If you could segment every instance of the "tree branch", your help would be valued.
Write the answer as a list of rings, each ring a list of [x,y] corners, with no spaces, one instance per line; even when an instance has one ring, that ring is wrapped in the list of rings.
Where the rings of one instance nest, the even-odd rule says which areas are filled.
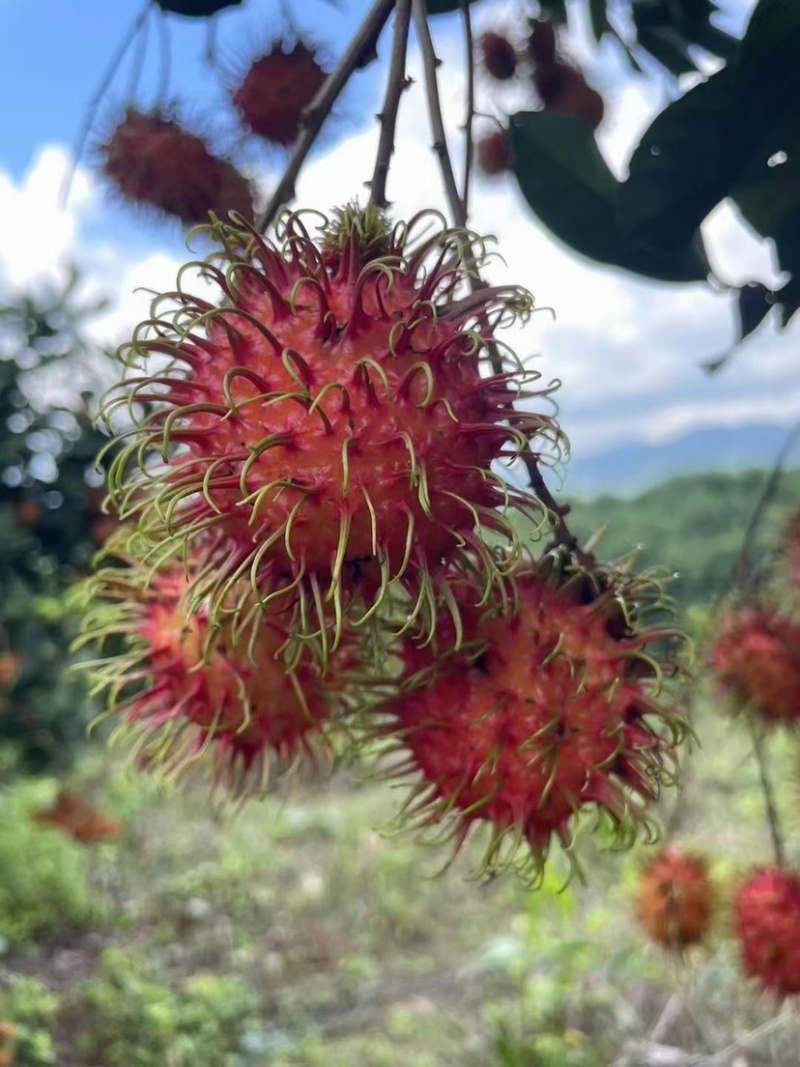
[[[475,109],[475,77],[474,44],[469,0],[460,0],[460,7],[464,24],[467,71],[467,90],[466,113],[464,126],[465,140],[465,150],[464,169],[461,198],[464,208],[465,217],[468,217],[470,184],[473,161],[473,124]]]
[[[408,38],[411,15],[411,0],[397,0],[393,46],[390,68],[383,107],[379,117],[381,128],[378,150],[371,186],[370,202],[381,208],[389,207],[386,197],[386,183],[394,147],[395,130],[401,96],[408,84],[405,74]]]
[[[423,65],[429,116],[433,138],[433,147],[438,157],[450,211],[456,226],[463,228],[466,224],[466,210],[458,189],[448,148],[442,113],[436,71],[440,61],[436,56],[430,32],[424,0],[412,0],[414,19],[423,59]]]
[[[264,232],[274,220],[280,208],[294,198],[296,180],[324,122],[343,89],[362,60],[364,52],[377,38],[395,6],[396,0],[375,0],[364,21],[332,72],[327,78],[307,110],[299,137],[285,170],[274,193],[257,223],[258,229]]]
[[[785,849],[775,797],[774,788],[770,777],[766,752],[764,746],[764,732],[755,723],[751,723],[751,728],[757,765],[759,770],[760,783],[764,797],[766,816],[769,827],[775,861],[779,867],[785,867]]]

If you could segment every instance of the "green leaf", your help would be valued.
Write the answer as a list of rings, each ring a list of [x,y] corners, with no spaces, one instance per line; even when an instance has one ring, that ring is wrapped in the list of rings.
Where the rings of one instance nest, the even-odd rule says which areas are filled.
[[[753,282],[738,288],[737,306],[739,321],[739,339],[742,340],[753,332],[761,323],[775,306],[775,299],[772,291],[761,283]]]
[[[611,30],[607,17],[606,0],[589,0],[589,10],[592,29],[595,39],[599,42],[607,31]]]
[[[458,11],[461,6],[461,0],[426,0],[426,9],[429,15],[438,15]],[[474,4],[478,0],[467,0],[470,5]]]
[[[736,168],[729,149],[730,113],[735,77],[732,68],[724,68],[661,111],[644,135],[630,160],[628,178],[623,187],[618,209],[621,226],[639,242],[664,247],[679,247],[687,244],[706,215],[726,194],[736,177]]]
[[[679,32],[671,27],[655,27],[640,29],[637,35],[639,45],[671,73],[677,77],[685,73],[694,72],[697,68],[688,50],[687,42]]]
[[[511,117],[510,135],[515,171],[522,193],[535,214],[554,236],[584,256],[647,276],[668,281],[696,281],[705,279],[709,269],[699,235],[680,249],[666,250],[639,246],[619,225],[617,211],[621,185],[609,169],[598,148],[591,129],[579,118],[539,112],[521,112]]]
[[[241,4],[243,0],[156,0],[158,7],[163,11],[190,17],[204,18],[212,15],[223,9]]]

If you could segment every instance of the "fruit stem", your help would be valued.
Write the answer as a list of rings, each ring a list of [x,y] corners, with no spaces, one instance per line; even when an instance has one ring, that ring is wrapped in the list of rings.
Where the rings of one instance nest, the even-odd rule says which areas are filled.
[[[769,827],[775,861],[778,867],[785,868],[785,848],[775,798],[774,789],[771,781],[764,744],[764,732],[757,727],[755,723],[751,723],[751,731],[762,790],[764,797],[766,815]]]
[[[363,60],[365,51],[373,44],[394,9],[396,0],[375,0],[363,23],[353,38],[334,69],[326,79],[305,113],[301,132],[286,168],[269,202],[257,222],[258,229],[264,233],[274,220],[280,208],[291,201],[295,195],[295,182],[309,152],[326,118],[351,76]]]
[[[377,156],[372,180],[370,184],[371,191],[370,202],[380,208],[389,208],[389,203],[386,198],[386,185],[390,162],[395,147],[394,142],[397,117],[401,96],[410,83],[405,73],[409,28],[410,24],[412,0],[397,0],[392,55],[383,107],[379,117],[381,129]]]

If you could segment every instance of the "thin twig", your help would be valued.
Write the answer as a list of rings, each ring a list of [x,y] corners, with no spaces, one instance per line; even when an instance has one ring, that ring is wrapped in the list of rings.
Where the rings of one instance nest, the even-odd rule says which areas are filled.
[[[744,589],[751,583],[752,577],[751,557],[756,537],[763,517],[778,489],[786,460],[800,433],[800,422],[792,429],[768,477],[752,512],[732,574],[731,585]]]
[[[448,148],[440,100],[437,77],[438,60],[430,33],[424,0],[412,0],[414,19],[422,55],[429,116],[433,138],[433,148],[437,155],[444,183],[447,200],[456,226],[466,227],[466,210],[458,188]]]
[[[301,132],[286,168],[274,193],[258,221],[258,227],[263,233],[274,220],[280,208],[294,198],[296,180],[324,122],[343,89],[362,60],[365,49],[374,41],[387,21],[395,5],[395,0],[375,0],[366,18],[340,59],[338,64],[325,81],[306,112]]]
[[[152,9],[151,0],[146,0],[144,7],[135,18],[112,57],[100,82],[87,107],[85,119],[74,148],[72,163],[67,172],[60,195],[62,205],[66,204],[76,170],[86,144],[99,103],[113,81],[126,54]]]
[[[785,867],[785,847],[775,797],[774,788],[770,777],[767,756],[764,746],[764,733],[755,723],[751,723],[751,730],[761,786],[764,797],[766,816],[769,827],[775,861],[779,867]]]
[[[438,87],[437,68],[439,61],[435,53],[423,0],[413,0],[413,13],[423,59],[424,79],[434,149],[438,158],[450,212],[456,226],[465,228],[467,219],[466,203],[459,192],[448,148]],[[595,562],[593,556],[582,551],[576,538],[570,530],[565,518],[570,509],[569,505],[557,503],[546,484],[539,465],[539,458],[528,448],[521,456],[529,475],[531,486],[539,500],[552,515],[554,541],[565,548],[582,564],[590,568]],[[488,287],[481,277],[471,246],[468,241],[465,253],[469,282],[473,292]],[[489,344],[489,355],[493,373],[498,374],[503,372],[502,360],[496,345]]]
[[[469,213],[469,203],[470,183],[473,161],[473,124],[475,109],[475,78],[474,45],[469,0],[460,0],[460,7],[464,24],[467,71],[467,91],[466,114],[464,126],[465,138],[465,150],[464,169],[461,198],[464,208],[465,218]]]
[[[412,0],[397,0],[392,55],[383,107],[379,117],[381,128],[378,150],[371,186],[370,202],[381,208],[389,207],[389,203],[386,198],[386,184],[392,155],[395,147],[394,142],[397,118],[401,96],[409,83],[405,73]]]

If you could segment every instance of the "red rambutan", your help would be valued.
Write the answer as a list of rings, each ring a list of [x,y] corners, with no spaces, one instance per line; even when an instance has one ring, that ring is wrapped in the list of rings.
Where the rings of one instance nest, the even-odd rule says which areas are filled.
[[[517,61],[516,50],[512,42],[502,35],[494,32],[488,32],[482,36],[479,43],[480,55],[484,66],[489,75],[498,80],[510,80],[515,74]]]
[[[769,724],[800,724],[800,625],[768,609],[746,606],[730,612],[722,621],[710,654],[710,662],[723,689]]]
[[[207,222],[211,211],[226,219],[229,212],[236,212],[246,219],[253,219],[253,192],[249,182],[230,162],[213,154],[201,137],[188,131],[176,120],[157,113],[145,113],[129,106],[106,143],[99,147],[105,173],[127,200],[155,208],[190,225]]]
[[[668,949],[681,949],[702,941],[708,931],[713,911],[714,895],[706,861],[689,855],[675,846],[669,846],[647,864],[641,874],[636,901],[637,913],[640,921],[653,940]]]
[[[277,144],[288,145],[295,141],[301,129],[304,114],[326,79],[326,75],[319,63],[315,52],[300,40],[288,53],[279,44],[253,62],[231,99],[245,125],[258,135]]]
[[[774,867],[759,870],[740,888],[735,901],[735,924],[742,955],[743,966],[747,973],[759,980],[764,987],[781,997],[800,994],[800,874]]]
[[[342,211],[338,226],[329,223],[316,243],[308,234],[301,213],[286,217],[281,248],[252,233],[216,228],[226,248],[201,268],[222,290],[220,306],[178,292],[179,311],[151,319],[121,354],[135,375],[122,382],[105,407],[107,416],[147,400],[151,412],[130,430],[111,467],[110,488],[122,517],[140,514],[140,529],[151,544],[176,553],[203,538],[203,581],[216,580],[215,607],[229,600],[229,588],[248,574],[263,605],[285,596],[284,606],[293,605],[295,634],[319,633],[324,603],[332,604],[336,644],[345,609],[359,597],[366,603],[349,617],[357,625],[373,615],[391,586],[411,596],[405,629],[435,626],[438,593],[446,586],[445,566],[465,555],[477,558],[488,591],[514,565],[485,544],[483,532],[489,528],[511,547],[517,544],[514,528],[500,509],[510,503],[540,518],[542,508],[532,495],[511,485],[492,469],[497,460],[513,460],[532,437],[534,453],[547,452],[559,437],[550,417],[511,408],[513,401],[538,395],[525,388],[537,375],[514,364],[507,373],[484,374],[497,327],[530,312],[531,296],[516,286],[480,289],[470,296],[458,294],[478,239],[456,229],[437,232],[409,247],[410,236],[430,213],[391,230],[378,212]],[[139,376],[152,354],[172,356],[172,366]]]
[[[507,132],[500,129],[478,140],[476,146],[477,159],[481,171],[488,176],[493,176],[508,171],[511,166],[511,152]]]
[[[558,42],[558,34],[557,27],[551,20],[537,19],[530,19],[531,30],[527,41],[527,51],[534,64],[546,66],[555,62]]]
[[[489,873],[507,861],[524,841],[530,847],[522,867],[539,876],[553,835],[569,848],[575,832],[575,816],[588,807],[607,813],[619,837],[628,841],[635,835],[637,819],[645,824],[644,805],[658,795],[660,783],[674,766],[674,746],[684,732],[681,714],[659,706],[661,672],[653,645],[668,636],[658,627],[635,632],[622,607],[630,593],[639,598],[646,586],[630,579],[605,581],[595,589],[580,575],[560,587],[535,568],[516,577],[516,612],[502,615],[462,609],[464,640],[461,650],[442,661],[435,648],[406,642],[404,658],[409,687],[395,700],[387,730],[403,754],[397,772],[414,774],[414,786],[408,807],[418,828],[454,836],[456,851],[476,822],[490,823],[493,837],[483,868]],[[453,595],[474,603],[474,595],[456,590]]]
[[[592,130],[596,130],[602,122],[605,114],[605,105],[602,96],[588,85],[582,72],[567,64],[558,60],[552,63],[539,65],[534,72],[534,82],[543,105],[543,110],[553,114],[572,115],[581,119],[589,125]]]
[[[96,677],[96,691],[107,691],[109,708],[103,717],[120,718],[123,731],[144,735],[139,747],[145,764],[170,774],[178,773],[210,749],[215,761],[215,781],[237,794],[264,788],[272,764],[282,771],[302,755],[315,759],[325,748],[325,731],[339,706],[338,672],[352,669],[355,659],[352,647],[330,662],[327,676],[308,658],[287,655],[289,639],[280,617],[265,616],[257,607],[248,614],[258,622],[238,628],[231,622],[212,628],[207,609],[187,613],[187,576],[177,567],[153,573],[130,556],[125,567],[103,567],[87,586],[93,607],[87,615],[82,643],[103,641],[112,636],[124,642],[124,651],[87,665]]]

